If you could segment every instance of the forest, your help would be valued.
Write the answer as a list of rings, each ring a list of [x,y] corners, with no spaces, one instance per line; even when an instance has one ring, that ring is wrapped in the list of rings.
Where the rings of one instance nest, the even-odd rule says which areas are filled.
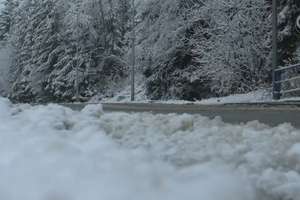
[[[0,30],[1,52],[9,51],[9,61],[2,75],[6,81],[0,81],[0,92],[15,102],[66,102],[73,101],[76,94],[86,101],[96,95],[103,97],[110,97],[121,91],[130,84],[130,71],[132,64],[132,44],[136,50],[135,54],[137,85],[141,87],[149,100],[199,100],[204,98],[217,97],[240,93],[245,93],[262,88],[270,88],[272,79],[271,51],[272,33],[272,0],[137,0],[133,1],[125,0],[4,0],[0,15]],[[300,13],[300,0],[279,0],[278,12],[279,44],[279,62],[281,66],[300,62],[300,32],[294,24]]]

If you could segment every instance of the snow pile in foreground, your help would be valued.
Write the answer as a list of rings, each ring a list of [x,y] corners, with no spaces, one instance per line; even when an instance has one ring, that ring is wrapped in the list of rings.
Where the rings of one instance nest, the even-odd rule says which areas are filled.
[[[103,113],[100,106],[90,106],[79,112],[55,105],[31,107],[27,105],[13,106],[6,100],[0,97],[0,199],[7,200],[107,200],[197,200],[201,199],[212,200],[300,200],[300,131],[286,124],[273,128],[254,122],[242,125],[234,125],[226,124],[217,118],[213,120],[200,116],[170,114],[166,115],[111,113]]]

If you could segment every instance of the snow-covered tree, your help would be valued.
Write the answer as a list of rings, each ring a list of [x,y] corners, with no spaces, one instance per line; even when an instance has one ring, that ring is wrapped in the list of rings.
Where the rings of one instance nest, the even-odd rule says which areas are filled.
[[[60,0],[23,0],[17,9],[11,38],[11,42],[15,48],[15,60],[11,68],[16,77],[12,93],[12,99],[27,101],[38,100],[48,101],[51,100],[71,100],[77,92],[84,96],[94,95],[99,85],[105,86],[115,80],[111,80],[100,83],[107,74],[107,67],[103,67],[106,58],[112,59],[112,55],[116,56],[114,61],[125,66],[125,62],[123,62],[121,57],[123,53],[124,44],[123,42],[125,33],[121,34],[119,23],[125,20],[118,17],[126,14],[118,13],[117,0],[85,0],[87,1],[77,0],[68,1]],[[91,80],[89,75],[91,70],[99,74]],[[113,69],[111,73],[118,73],[124,75],[125,68],[116,71]],[[117,65],[111,65],[112,69]]]
[[[270,6],[265,1],[257,0],[237,0],[221,1],[217,0],[203,1],[169,1],[151,0],[145,9],[141,25],[139,25],[139,58],[146,68],[145,73],[148,77],[148,94],[154,98],[183,98],[187,99],[202,98],[211,96],[226,95],[232,93],[249,91],[266,82],[270,77],[269,57],[270,47],[270,35],[271,23],[269,19]]]
[[[67,101],[72,100],[77,92],[82,96],[89,97],[99,93],[106,96],[122,85],[128,74],[127,63],[130,63],[132,30],[136,32],[136,59],[138,68],[137,73],[144,74],[145,78],[141,81],[146,85],[146,92],[149,97],[155,99],[186,99],[191,100],[240,92],[246,92],[270,83],[271,77],[270,59],[271,45],[271,0],[135,0],[136,7],[132,8],[131,1],[126,0],[5,0],[5,6],[0,18],[0,39],[8,41],[13,48],[13,60],[10,70],[11,80],[14,84],[10,96],[17,101]],[[300,12],[299,7],[299,2],[295,0],[279,0],[279,41],[281,64],[289,64],[299,61],[299,33],[295,31],[294,21]]]
[[[50,72],[53,68],[53,63],[57,61],[58,45],[60,41],[59,34],[59,25],[56,5],[56,1],[44,0],[23,0],[17,11],[16,18],[13,30],[12,42],[15,48],[15,59],[12,68],[16,70],[17,78],[15,81],[12,94],[12,97],[17,96],[25,101],[30,101],[34,98],[45,96],[46,99],[49,95],[44,92],[44,85]]]
[[[6,40],[10,32],[12,25],[12,24],[14,21],[15,8],[17,7],[18,3],[16,0],[6,0],[3,2],[3,8],[0,13],[0,40]]]
[[[251,91],[268,80],[271,73],[271,69],[269,64],[270,44],[270,35],[271,23],[269,19],[270,13],[267,11],[271,8],[266,2],[259,0],[233,0],[223,1],[214,0],[207,1],[203,7],[196,13],[200,13],[199,23],[203,22],[204,24],[196,28],[196,37],[192,41],[197,45],[194,50],[205,64],[199,69],[207,71],[212,81],[211,89],[219,95],[240,92],[246,92]]]

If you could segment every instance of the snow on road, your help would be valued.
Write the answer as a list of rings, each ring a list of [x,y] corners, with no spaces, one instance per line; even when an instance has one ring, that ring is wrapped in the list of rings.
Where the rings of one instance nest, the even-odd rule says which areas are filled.
[[[43,106],[13,105],[6,99],[0,98],[0,199],[7,200],[138,200],[200,200],[300,200],[300,131],[286,124],[271,128],[257,122],[250,122],[246,124],[236,125],[225,124],[218,118],[213,120],[200,116],[170,114],[166,115],[155,115],[147,113],[132,114],[120,113],[103,113],[100,106],[89,106],[80,112],[73,111],[67,108],[56,105]]]

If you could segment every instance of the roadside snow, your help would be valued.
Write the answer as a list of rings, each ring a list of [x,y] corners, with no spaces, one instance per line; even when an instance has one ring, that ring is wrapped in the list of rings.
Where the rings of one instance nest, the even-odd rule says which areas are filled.
[[[238,103],[253,103],[268,102],[272,101],[272,99],[271,92],[268,91],[264,89],[260,89],[262,90],[259,90],[244,94],[240,94],[230,95],[231,96],[217,98],[205,99],[201,101],[200,101],[196,103],[203,104],[219,104]]]
[[[272,128],[256,122],[238,125],[232,125],[224,123],[218,118],[213,120],[197,115],[155,115],[147,113],[132,114],[122,113],[103,113],[100,105],[89,106],[79,113],[54,104],[46,106],[13,105],[7,100],[0,97],[0,199],[7,200],[108,200],[200,200],[300,200],[300,131],[287,124]]]
[[[144,91],[145,91],[145,86],[141,85],[136,89],[136,97],[135,102],[138,103],[144,103],[153,102],[157,103],[174,104],[191,104],[189,103],[198,104],[205,104],[203,105],[212,104],[216,104],[237,103],[249,103],[264,102],[268,102],[272,101],[271,93],[268,91],[263,89],[255,91],[250,93],[244,94],[240,94],[232,95],[225,97],[216,98],[204,99],[200,101],[188,101],[178,100],[156,101],[152,101],[148,99],[147,98]],[[128,86],[122,91],[114,96],[115,97],[103,99],[102,102],[123,103],[130,103],[130,86]],[[95,103],[96,102],[97,102],[95,97],[91,102]]]
[[[267,89],[262,89],[254,91],[249,93],[243,94],[236,94],[224,97],[204,99],[199,101],[195,101],[173,100],[169,100],[163,101],[159,100],[155,101],[147,99],[147,98],[144,92],[145,91],[144,86],[139,86],[136,91],[136,98],[134,102],[130,102],[130,88],[129,86],[115,96],[111,98],[107,98],[102,100],[101,102],[110,103],[151,103],[174,104],[190,104],[209,105],[228,104],[251,103],[265,103],[280,102],[284,102],[291,101],[300,102],[300,97],[285,97],[278,101],[273,101],[271,91]],[[95,98],[90,102],[94,103],[99,101]]]

